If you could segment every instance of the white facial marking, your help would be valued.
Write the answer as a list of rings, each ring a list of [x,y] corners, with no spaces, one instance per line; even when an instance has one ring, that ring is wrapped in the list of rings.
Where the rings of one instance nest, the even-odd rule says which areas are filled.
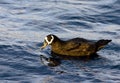
[[[49,42],[47,37],[45,37],[45,39],[49,46],[53,41],[54,39],[55,38],[51,35],[52,38]]]

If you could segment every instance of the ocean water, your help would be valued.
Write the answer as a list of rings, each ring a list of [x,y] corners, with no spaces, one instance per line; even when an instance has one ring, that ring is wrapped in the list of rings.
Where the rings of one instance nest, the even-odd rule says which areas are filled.
[[[0,0],[0,83],[120,83],[120,0]],[[39,49],[43,42],[44,37],[49,34],[54,34],[64,39],[68,39],[76,37],[80,37],[92,40],[107,39],[112,39],[112,42],[108,44],[105,48],[98,52],[100,59],[91,60],[86,62],[78,60],[62,60],[62,62],[59,66],[53,67],[46,66],[42,64],[39,58],[41,52]]]

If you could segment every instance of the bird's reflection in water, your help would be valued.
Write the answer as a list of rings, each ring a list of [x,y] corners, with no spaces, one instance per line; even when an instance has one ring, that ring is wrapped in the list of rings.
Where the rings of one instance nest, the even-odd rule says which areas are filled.
[[[57,66],[61,64],[61,60],[79,60],[87,62],[88,61],[98,59],[100,58],[100,54],[99,56],[97,53],[92,55],[88,57],[87,56],[79,57],[80,56],[76,57],[70,56],[59,55],[52,52],[50,57],[50,54],[49,57],[46,57],[46,55],[41,54],[40,57],[41,62],[45,65],[53,67]]]

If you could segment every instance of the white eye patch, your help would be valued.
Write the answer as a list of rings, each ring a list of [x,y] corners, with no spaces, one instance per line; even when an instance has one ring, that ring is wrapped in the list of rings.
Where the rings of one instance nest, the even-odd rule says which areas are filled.
[[[51,35],[52,38],[49,42],[47,37],[45,37],[45,39],[49,46],[53,41],[54,39],[55,38]]]

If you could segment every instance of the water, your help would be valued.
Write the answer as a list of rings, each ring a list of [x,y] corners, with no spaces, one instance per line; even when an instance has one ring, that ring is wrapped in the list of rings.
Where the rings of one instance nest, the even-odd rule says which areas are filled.
[[[0,83],[70,83],[119,83],[120,81],[120,0],[63,0],[0,0],[0,57]],[[65,39],[69,39],[75,37],[81,37],[93,40],[104,39],[112,39],[112,42],[98,53],[100,56],[100,58],[95,60],[91,60],[87,62],[76,60],[63,60],[61,65],[53,68],[44,65],[40,62],[39,55],[40,53],[39,48],[42,44],[44,37],[50,33],[55,34],[61,38]]]

